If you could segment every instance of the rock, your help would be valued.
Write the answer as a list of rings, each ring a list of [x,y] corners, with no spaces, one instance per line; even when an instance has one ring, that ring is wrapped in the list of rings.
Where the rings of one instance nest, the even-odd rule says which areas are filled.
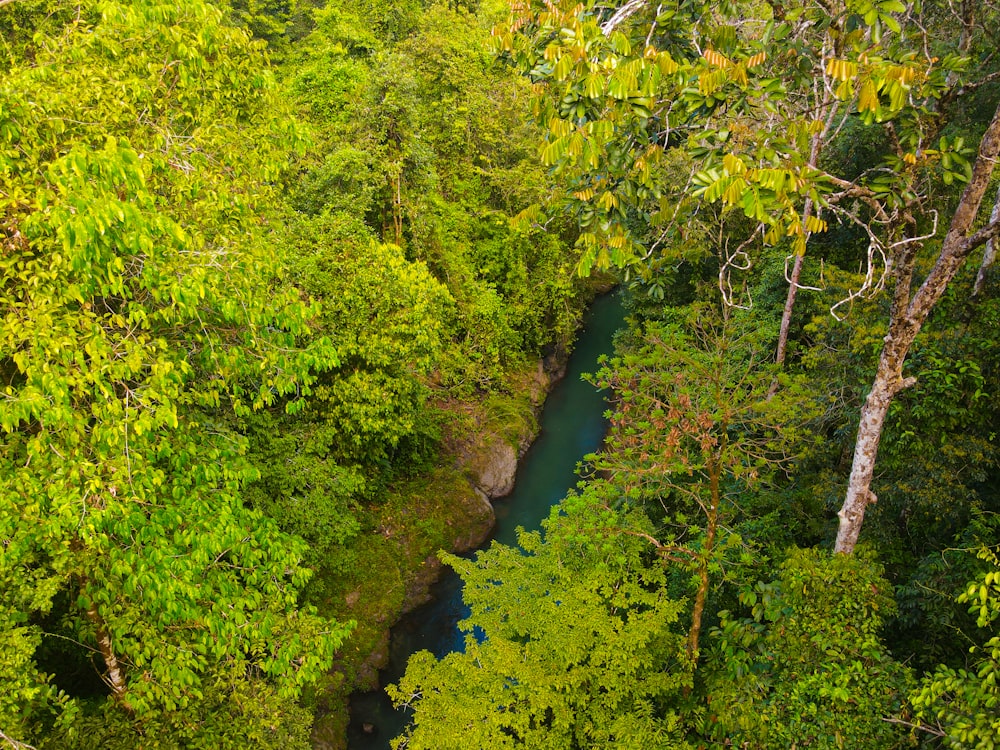
[[[475,549],[482,545],[489,537],[496,522],[495,512],[492,504],[486,494],[477,488],[470,487],[471,493],[465,502],[468,521],[462,525],[463,532],[452,541],[452,551],[458,555]]]
[[[545,368],[543,360],[538,360],[536,369],[531,378],[528,395],[535,413],[536,417],[539,415],[545,399],[551,387],[552,378],[549,372]]]
[[[569,357],[569,353],[564,345],[560,344],[549,348],[542,360],[542,366],[544,371],[548,377],[548,387],[565,377]]]
[[[362,691],[371,691],[379,688],[379,671],[387,666],[389,661],[390,632],[387,627],[380,635],[379,641],[376,647],[360,665],[354,683],[355,688]]]
[[[470,468],[474,475],[477,488],[490,500],[506,496],[512,491],[517,468],[518,455],[515,448],[498,436],[488,436],[482,450],[476,452],[470,463]]]
[[[442,564],[436,555],[429,555],[423,562],[418,570],[414,571],[407,583],[400,615],[407,613],[427,602],[431,599],[429,591],[430,587],[439,577],[442,568]]]

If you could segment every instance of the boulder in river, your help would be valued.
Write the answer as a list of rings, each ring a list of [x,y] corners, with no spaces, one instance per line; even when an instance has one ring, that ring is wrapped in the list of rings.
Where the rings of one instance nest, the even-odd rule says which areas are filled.
[[[475,452],[470,461],[470,468],[474,475],[477,488],[490,500],[506,496],[512,491],[517,468],[518,452],[513,446],[498,436],[489,436],[484,440],[481,448]]]

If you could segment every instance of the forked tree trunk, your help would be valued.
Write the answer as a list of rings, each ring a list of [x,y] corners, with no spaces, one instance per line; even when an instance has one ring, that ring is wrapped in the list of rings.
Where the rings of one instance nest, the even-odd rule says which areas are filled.
[[[971,178],[963,194],[944,239],[936,264],[911,300],[910,293],[915,247],[909,246],[893,259],[896,287],[889,328],[873,385],[862,409],[851,472],[845,500],[839,514],[839,527],[835,547],[835,552],[850,554],[856,546],[867,506],[877,500],[871,489],[878,448],[889,407],[897,393],[916,382],[913,378],[903,379],[902,370],[907,354],[923,323],[970,252],[997,235],[1000,224],[993,222],[969,236],[985,194],[1000,148],[1000,106],[982,140]]]

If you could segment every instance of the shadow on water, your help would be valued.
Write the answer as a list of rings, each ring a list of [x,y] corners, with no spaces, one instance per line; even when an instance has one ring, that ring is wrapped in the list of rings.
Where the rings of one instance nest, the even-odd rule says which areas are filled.
[[[606,429],[604,394],[580,378],[583,373],[596,371],[598,356],[611,353],[613,333],[624,325],[624,313],[618,293],[598,297],[588,312],[568,365],[566,377],[553,388],[546,400],[540,421],[540,434],[519,465],[514,490],[509,496],[495,503],[497,522],[493,538],[507,545],[516,545],[516,528],[537,529],[550,510],[579,481],[574,470],[583,456],[599,449]],[[462,599],[462,581],[452,570],[446,569],[441,580],[431,588],[432,600],[404,617],[392,631],[389,666],[379,674],[382,686],[398,681],[404,672],[409,655],[420,650],[430,650],[438,659],[451,652],[464,650],[464,637],[456,624],[470,614]],[[391,739],[400,734],[410,718],[408,712],[395,710],[382,690],[355,695],[351,701],[351,722],[348,729],[348,749],[353,750],[389,750]]]

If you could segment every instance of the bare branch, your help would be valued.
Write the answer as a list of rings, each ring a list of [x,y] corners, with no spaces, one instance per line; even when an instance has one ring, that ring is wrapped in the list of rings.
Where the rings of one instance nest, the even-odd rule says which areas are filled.
[[[0,739],[15,750],[35,750],[34,746],[19,741],[9,736],[0,729]],[[5,4],[13,0],[0,0],[0,7]]]
[[[933,727],[923,723],[917,724],[892,717],[882,717],[882,721],[889,723],[899,724],[931,734],[938,737],[945,737],[946,733],[939,727]]]
[[[865,278],[858,290],[848,290],[847,296],[835,304],[830,309],[830,314],[839,322],[844,319],[835,311],[841,306],[863,297],[870,297],[879,292],[883,289],[888,272],[889,262],[880,242],[873,236],[868,248]],[[880,257],[882,270],[877,281],[875,279],[876,256]]]
[[[817,291],[824,291],[825,288],[802,285],[792,280],[789,267],[789,260],[792,260],[796,256],[794,253],[785,257],[784,271],[785,279],[790,285],[794,284],[795,287],[800,290]]]
[[[888,249],[892,250],[896,248],[903,247],[915,243],[920,243],[932,238],[936,235],[938,226],[939,215],[937,211],[933,209],[933,226],[931,232],[925,235],[911,238],[905,238],[890,245]]]
[[[966,249],[970,251],[996,238],[1000,233],[1000,219],[996,219],[970,236],[965,241]]]
[[[617,26],[618,26],[640,10],[647,4],[647,0],[629,0],[624,5],[615,12],[609,20],[602,24],[601,29],[605,37],[610,36]]]
[[[732,270],[745,271],[749,270],[751,266],[751,259],[746,249],[753,241],[757,235],[763,233],[763,224],[759,224],[753,233],[730,254],[728,247],[728,239],[720,245],[720,250],[725,256],[720,264],[719,275],[719,288],[722,295],[724,305],[741,309],[750,309],[753,303],[747,291],[749,301],[744,305],[737,304],[734,300],[731,278]]]

